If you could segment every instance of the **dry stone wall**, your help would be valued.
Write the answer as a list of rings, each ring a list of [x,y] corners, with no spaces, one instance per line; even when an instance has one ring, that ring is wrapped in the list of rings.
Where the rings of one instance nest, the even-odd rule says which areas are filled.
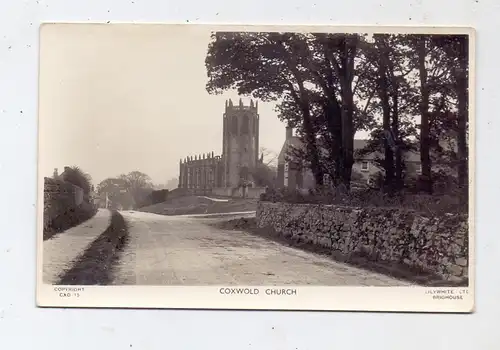
[[[257,225],[261,228],[271,228],[279,234],[287,238],[300,240],[309,243],[317,244],[347,256],[354,254],[361,254],[372,260],[397,263],[432,273],[447,281],[460,282],[468,279],[468,220],[466,215],[450,214],[439,217],[426,217],[409,210],[385,208],[357,208],[326,205],[275,203],[260,201],[257,210]]]

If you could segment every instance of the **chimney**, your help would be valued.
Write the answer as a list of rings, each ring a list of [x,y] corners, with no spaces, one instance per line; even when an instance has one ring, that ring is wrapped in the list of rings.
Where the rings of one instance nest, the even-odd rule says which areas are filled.
[[[291,139],[293,136],[293,128],[289,126],[287,126],[286,129],[286,140]]]
[[[53,177],[55,179],[57,179],[59,175],[58,174],[58,168],[54,168]]]

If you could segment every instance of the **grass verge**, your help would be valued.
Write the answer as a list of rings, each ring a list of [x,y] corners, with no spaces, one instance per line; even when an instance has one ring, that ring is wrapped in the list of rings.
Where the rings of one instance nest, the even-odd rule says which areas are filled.
[[[250,199],[232,198],[225,202],[213,201],[202,196],[185,196],[167,200],[166,202],[161,203],[150,206],[140,208],[138,211],[148,212],[163,215],[192,215],[236,212],[251,211],[256,211],[258,199]]]
[[[107,285],[111,283],[113,270],[118,262],[121,253],[129,242],[129,233],[126,221],[120,213],[113,211],[111,217],[110,224],[106,230],[95,240],[90,245],[73,263],[71,268],[61,275],[57,284],[64,285]]]

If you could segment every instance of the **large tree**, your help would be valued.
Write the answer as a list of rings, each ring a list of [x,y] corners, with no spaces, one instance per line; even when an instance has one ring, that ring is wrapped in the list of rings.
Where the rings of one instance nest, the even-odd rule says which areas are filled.
[[[467,35],[437,35],[430,38],[433,45],[441,50],[443,54],[443,62],[449,70],[450,83],[448,86],[452,88],[442,92],[443,100],[443,106],[445,105],[444,101],[449,102],[449,98],[456,101],[455,108],[452,106],[445,109],[441,114],[448,123],[448,127],[450,122],[455,124],[452,130],[456,132],[457,148],[457,152],[458,183],[464,200],[468,201],[468,150],[469,100],[469,40]],[[456,109],[456,113],[451,113],[450,109]]]
[[[70,167],[66,167],[62,175],[63,180],[72,184],[82,189],[85,196],[88,196],[92,189],[92,179],[90,175],[77,166]]]
[[[278,111],[280,116],[289,126],[296,127],[304,145],[302,154],[313,173],[317,184],[322,186],[324,173],[331,173],[336,181],[349,187],[353,156],[353,140],[356,129],[356,118],[360,111],[354,97],[357,84],[363,80],[356,76],[359,54],[363,39],[361,35],[333,34],[265,33],[217,33],[212,36],[206,60],[207,73],[209,78],[207,89],[210,93],[217,93],[235,88],[239,94],[250,95],[263,100],[278,101]],[[322,160],[325,154],[331,166],[327,168]]]
[[[361,151],[359,155],[374,154],[383,154],[383,159],[377,156],[375,160],[384,171],[384,188],[391,192],[402,189],[405,172],[405,153],[413,149],[415,143],[411,141],[415,136],[415,125],[414,108],[416,97],[416,90],[410,78],[413,70],[409,65],[407,56],[410,49],[406,43],[407,39],[405,35],[383,34],[374,34],[371,44],[365,47],[365,53],[371,63],[366,74],[370,75],[371,87],[377,92],[372,105],[372,113],[380,115],[380,118],[374,118],[371,125],[371,138],[366,147]]]
[[[120,205],[124,208],[129,208],[134,207],[135,203],[131,193],[129,193],[129,189],[128,184],[124,179],[116,178],[107,178],[98,184],[96,191],[98,195],[102,198],[108,198],[112,202]]]
[[[467,36],[458,35],[417,35],[412,37],[407,41],[412,50],[410,63],[417,71],[419,90],[419,113],[421,120],[419,140],[422,166],[423,189],[431,194],[433,190],[433,162],[446,163],[447,153],[458,160],[459,182],[463,192],[467,193],[467,163],[468,155],[467,136],[468,124],[468,43]],[[446,153],[442,153],[443,145],[447,139],[456,140],[458,144],[456,153],[452,147],[447,147]]]
[[[308,75],[301,63],[304,59],[303,52],[304,35],[293,33],[262,33],[258,32],[250,33],[219,32],[212,35],[212,40],[209,45],[206,60],[206,66],[209,79],[206,90],[210,93],[221,93],[226,90],[235,89],[242,95],[252,95],[265,101],[276,101],[286,96],[292,99],[299,112],[304,130],[304,135],[307,152],[310,158],[311,168],[318,184],[322,184],[323,176],[310,108],[310,93],[306,85]]]
[[[120,179],[125,181],[128,191],[132,196],[137,206],[142,203],[143,203],[153,190],[153,184],[151,178],[146,174],[139,171],[133,171],[129,173],[119,176]]]
[[[113,201],[120,203],[125,207],[136,206],[144,202],[147,197],[152,193],[154,185],[148,175],[138,171],[134,171],[127,174],[123,174],[115,178],[109,178],[104,180],[98,185],[97,190],[98,194],[103,195],[107,194],[108,198]]]
[[[97,186],[96,190],[98,194],[102,194],[106,193],[110,194],[114,193],[118,193],[122,192],[127,191],[128,188],[127,183],[124,179],[116,178],[107,178],[99,183]]]
[[[377,152],[383,155],[379,162],[385,174],[385,184],[392,191],[402,189],[406,169],[405,156],[407,150],[419,150],[422,167],[421,181],[426,192],[432,193],[432,161],[443,162],[439,153],[443,138],[448,137],[450,128],[458,132],[459,181],[465,189],[467,149],[467,43],[465,39],[424,35],[383,35],[299,33],[217,33],[212,36],[206,60],[208,78],[207,89],[212,94],[234,89],[240,94],[277,102],[278,117],[289,126],[294,127],[303,144],[302,148],[294,149],[291,155],[299,164],[311,168],[318,186],[323,184],[323,175],[328,173],[336,186],[343,184],[349,188],[354,157],[353,140],[357,131],[368,131],[372,136],[364,153]],[[449,120],[456,114],[456,126]]]

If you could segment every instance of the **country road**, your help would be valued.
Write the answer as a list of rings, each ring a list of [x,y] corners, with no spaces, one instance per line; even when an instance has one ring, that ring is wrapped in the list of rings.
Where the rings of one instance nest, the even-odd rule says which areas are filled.
[[[335,286],[404,286],[409,284],[390,277],[336,262],[325,257],[283,245],[245,232],[222,230],[206,224],[222,218],[216,217],[166,216],[149,213],[130,211],[120,212],[128,226],[129,237],[111,270],[110,284],[119,285],[302,285]],[[44,261],[62,260],[56,256],[64,253],[45,249]],[[68,239],[64,233],[54,239]],[[54,265],[46,264],[45,268],[54,269]],[[56,244],[44,242],[44,246],[50,244],[51,248]],[[252,215],[252,213],[243,213],[236,216]],[[56,275],[55,271],[50,271],[50,275]]]
[[[212,284],[235,285],[358,285],[384,286],[405,285],[400,281],[335,262],[328,259],[239,231],[225,231],[206,225],[208,218],[167,216],[138,212],[125,212],[121,213],[129,224],[130,240],[116,271],[115,284],[166,285],[208,285]]]

